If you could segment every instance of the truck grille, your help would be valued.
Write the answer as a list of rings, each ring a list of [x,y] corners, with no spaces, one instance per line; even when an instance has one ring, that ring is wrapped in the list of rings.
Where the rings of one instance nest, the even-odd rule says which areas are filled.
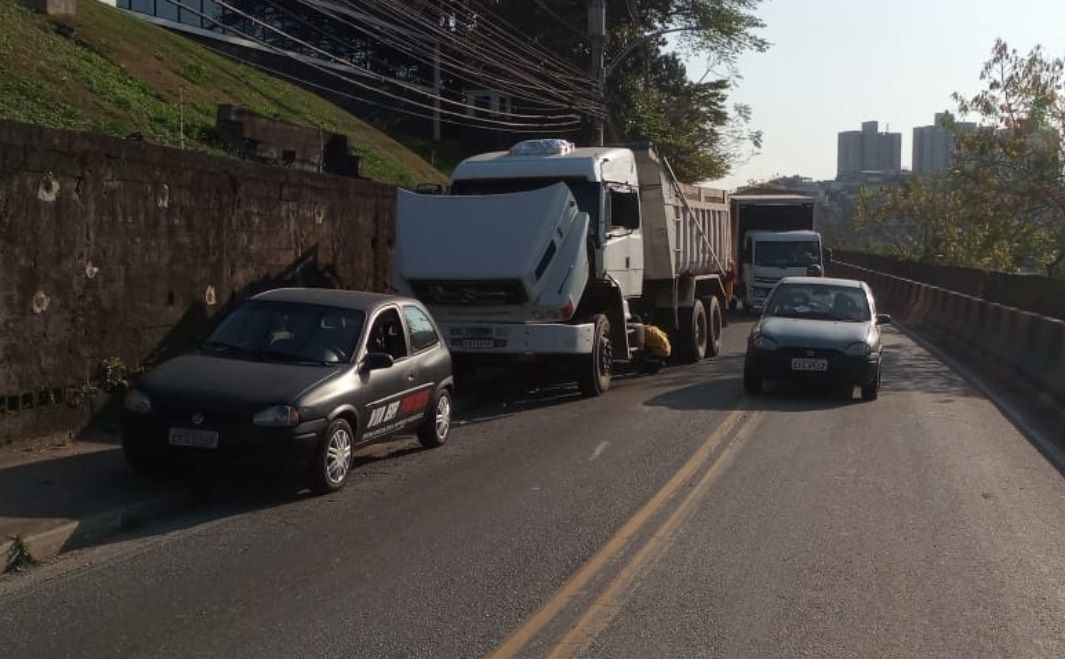
[[[416,297],[426,304],[461,306],[499,306],[524,304],[527,300],[526,291],[520,280],[488,280],[466,281],[428,280],[411,281],[411,285]]]

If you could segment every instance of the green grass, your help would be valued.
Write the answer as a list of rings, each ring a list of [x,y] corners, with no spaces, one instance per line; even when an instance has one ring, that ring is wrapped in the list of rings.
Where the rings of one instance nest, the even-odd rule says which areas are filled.
[[[284,81],[228,59],[200,45],[94,0],[80,0],[75,17],[51,18],[35,13],[16,0],[0,1],[0,118],[57,128],[124,136],[139,132],[149,142],[172,146],[180,145],[182,104],[184,108],[185,148],[219,154],[225,153],[213,137],[217,105],[234,104],[276,119],[347,135],[354,153],[362,157],[364,175],[378,181],[407,185],[425,182],[445,182],[445,176],[411,150],[330,102]]]

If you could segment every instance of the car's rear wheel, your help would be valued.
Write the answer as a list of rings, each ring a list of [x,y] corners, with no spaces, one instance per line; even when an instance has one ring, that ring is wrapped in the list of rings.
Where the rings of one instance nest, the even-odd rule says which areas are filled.
[[[744,372],[744,387],[747,394],[752,395],[759,395],[762,391],[763,381],[762,376],[751,367],[745,367]]]
[[[315,494],[326,494],[340,490],[346,483],[352,466],[354,443],[354,433],[349,423],[343,417],[332,421],[323,435],[318,452],[311,465],[310,488]]]
[[[433,404],[427,411],[426,418],[417,431],[417,437],[422,446],[429,448],[435,448],[444,444],[448,438],[452,417],[452,397],[450,391],[442,388],[437,395]]]

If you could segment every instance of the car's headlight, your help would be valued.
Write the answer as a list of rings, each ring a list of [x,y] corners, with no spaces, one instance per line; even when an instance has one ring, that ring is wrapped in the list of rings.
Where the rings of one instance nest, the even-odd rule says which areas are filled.
[[[777,347],[777,343],[772,339],[766,336],[758,335],[753,340],[752,344],[755,348],[763,350],[775,350]]]
[[[135,413],[146,414],[150,413],[152,409],[151,402],[148,396],[144,393],[135,389],[129,389],[126,393],[124,401],[124,405],[125,409]]]
[[[254,416],[253,421],[254,425],[281,427],[290,427],[298,425],[300,421],[300,415],[297,408],[287,405],[277,405],[261,411]]]
[[[871,346],[866,342],[860,342],[849,345],[845,350],[845,354],[849,356],[868,356],[871,352]]]

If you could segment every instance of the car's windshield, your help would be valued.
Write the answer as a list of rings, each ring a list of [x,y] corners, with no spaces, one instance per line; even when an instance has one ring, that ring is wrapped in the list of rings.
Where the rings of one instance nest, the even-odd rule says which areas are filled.
[[[774,267],[805,267],[819,262],[820,244],[816,241],[771,241],[767,242],[757,241],[754,247],[754,263],[759,266]]]
[[[848,321],[869,321],[872,317],[865,293],[861,288],[812,283],[779,284],[772,294],[766,306],[765,315],[770,316]]]
[[[365,315],[362,311],[299,303],[268,301],[252,301],[242,305],[225,318],[204,343],[203,348],[218,353],[302,362],[329,363],[348,362],[352,356],[363,327]]]

